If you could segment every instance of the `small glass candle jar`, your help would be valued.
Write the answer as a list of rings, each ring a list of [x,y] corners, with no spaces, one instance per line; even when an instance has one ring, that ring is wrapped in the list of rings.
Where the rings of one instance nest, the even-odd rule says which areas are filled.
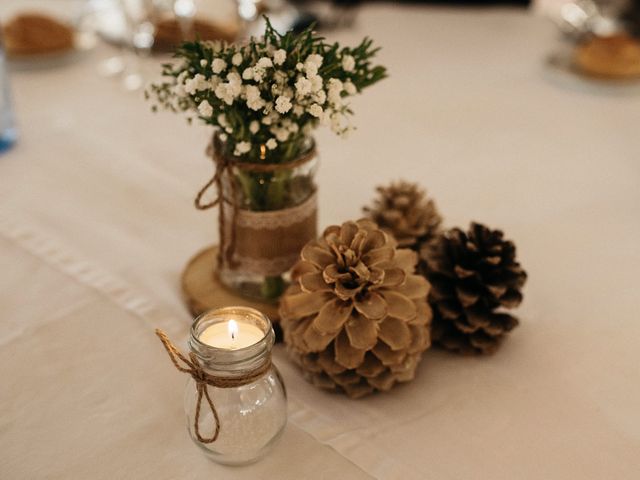
[[[226,307],[202,314],[193,322],[189,343],[190,351],[200,364],[208,382],[199,388],[206,388],[206,392],[199,392],[198,382],[192,378],[187,381],[184,402],[189,432],[194,442],[212,459],[221,464],[238,465],[253,462],[264,456],[282,433],[286,423],[286,390],[277,369],[271,362],[271,351],[275,338],[271,323],[265,315],[255,309],[243,307]],[[196,416],[198,428],[196,432]]]

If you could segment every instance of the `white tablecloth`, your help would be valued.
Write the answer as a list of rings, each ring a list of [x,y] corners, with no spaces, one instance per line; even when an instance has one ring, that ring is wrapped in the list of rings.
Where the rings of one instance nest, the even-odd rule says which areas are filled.
[[[97,75],[97,62],[109,53],[103,46],[79,62],[55,70],[14,72],[12,78],[21,142],[0,160],[0,475],[2,479],[228,478],[299,479],[303,478],[456,479],[634,479],[640,470],[640,329],[638,299],[640,263],[640,97],[570,81],[559,82],[544,69],[543,58],[554,47],[555,33],[551,25],[520,10],[453,10],[415,6],[366,5],[353,31],[336,34],[337,39],[353,43],[368,33],[384,48],[379,56],[392,75],[355,102],[357,132],[346,142],[320,132],[320,222],[323,226],[358,217],[377,184],[404,177],[424,184],[436,199],[448,226],[465,226],[474,219],[502,229],[516,242],[520,259],[530,276],[519,313],[522,322],[495,356],[464,359],[435,349],[427,352],[414,382],[359,401],[320,391],[306,383],[278,345],[274,355],[289,390],[289,423],[281,441],[266,459],[245,468],[224,468],[205,459],[187,437],[182,410],[183,376],[173,369],[152,330],[159,326],[184,345],[190,320],[179,294],[179,275],[189,256],[217,239],[215,213],[194,210],[192,196],[212,172],[203,152],[209,133],[204,127],[189,127],[175,115],[152,115],[138,94],[125,93],[118,82]]]

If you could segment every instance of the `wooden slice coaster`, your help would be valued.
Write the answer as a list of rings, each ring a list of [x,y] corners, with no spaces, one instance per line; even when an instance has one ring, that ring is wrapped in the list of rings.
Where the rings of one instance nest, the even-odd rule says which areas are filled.
[[[181,283],[183,295],[189,310],[195,317],[208,310],[229,306],[245,306],[255,308],[268,316],[274,324],[278,321],[277,304],[261,302],[243,297],[229,289],[220,282],[217,275],[217,265],[216,258],[218,246],[212,246],[196,254],[188,263],[182,275]]]

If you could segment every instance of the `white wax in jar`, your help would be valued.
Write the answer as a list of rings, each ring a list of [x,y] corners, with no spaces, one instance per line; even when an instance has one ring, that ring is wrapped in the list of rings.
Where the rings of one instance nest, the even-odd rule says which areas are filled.
[[[263,331],[255,325],[241,321],[229,320],[230,321],[216,323],[209,326],[199,335],[199,340],[204,343],[213,347],[232,350],[243,348],[253,345],[263,339],[265,335]]]

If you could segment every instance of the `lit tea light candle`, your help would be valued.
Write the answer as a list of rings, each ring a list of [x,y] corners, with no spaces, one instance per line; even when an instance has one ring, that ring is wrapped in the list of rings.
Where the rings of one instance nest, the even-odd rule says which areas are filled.
[[[235,350],[247,347],[255,344],[264,338],[265,334],[261,329],[252,324],[244,322],[238,322],[232,319],[228,321],[216,323],[209,326],[199,335],[199,340],[204,343],[213,347],[224,349]]]

